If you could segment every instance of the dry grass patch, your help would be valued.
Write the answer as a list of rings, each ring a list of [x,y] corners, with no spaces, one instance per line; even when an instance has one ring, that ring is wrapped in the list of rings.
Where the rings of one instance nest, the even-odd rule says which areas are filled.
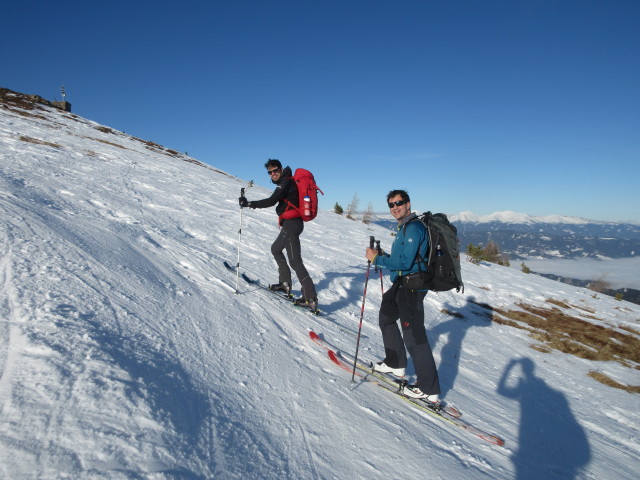
[[[469,299],[470,302],[482,308],[481,309],[479,313],[479,314],[485,317],[490,321],[494,321],[493,307],[485,303],[475,301],[471,299]]]
[[[118,148],[125,149],[127,148],[117,143],[116,143],[93,137],[84,136],[80,137],[83,138],[94,141],[113,146]],[[95,127],[93,127],[99,130],[101,130],[99,128]]]
[[[464,317],[461,313],[453,311],[451,311],[445,308],[443,308],[440,312],[457,318],[464,318]]]
[[[623,333],[612,328],[600,324],[596,324],[567,314],[556,308],[548,309],[521,303],[517,305],[523,310],[508,310],[494,309],[503,319],[494,317],[494,322],[507,324],[527,330],[532,337],[549,347],[584,359],[599,361],[616,361],[627,367],[633,368],[640,363],[640,339],[637,335]]]
[[[605,385],[632,393],[640,393],[640,386],[631,386],[619,383],[612,379],[608,376],[600,372],[594,371],[589,371],[588,376]]]
[[[30,143],[49,146],[56,148],[62,148],[61,145],[60,145],[53,143],[23,135],[19,137],[19,140]]]
[[[112,129],[108,127],[102,126],[96,126],[93,128],[104,133],[111,134],[115,134],[115,131]]]
[[[24,117],[33,118],[44,120],[48,119],[43,115],[31,113],[28,111],[23,110],[18,108],[12,108],[11,106],[3,105],[2,106],[3,108],[14,113]]]
[[[532,338],[540,342],[529,347],[544,354],[556,350],[589,360],[598,361],[615,361],[628,368],[640,370],[640,331],[627,327],[614,328],[603,324],[597,324],[568,314],[555,307],[543,308],[519,302],[518,307],[522,310],[507,310],[480,305],[492,312],[491,320],[499,324],[526,330]],[[621,384],[601,373],[591,371],[590,376],[603,384],[635,393],[640,393],[640,387]],[[567,305],[562,302],[547,300],[555,305]]]
[[[110,142],[106,140],[94,138],[87,137],[89,138],[92,140],[93,140],[106,144],[119,148],[124,149],[126,149],[126,147],[116,143]]]
[[[547,299],[546,302],[550,303],[563,308],[570,308],[570,305],[565,302],[553,299]]]
[[[623,308],[618,307],[614,307],[614,309],[615,309],[622,312],[628,312],[632,311],[630,309],[625,307]]]
[[[593,314],[595,313],[595,310],[593,308],[589,307],[580,306],[576,305],[571,305],[572,308],[575,308],[579,310],[584,311],[588,313]]]
[[[620,326],[619,328],[628,332],[634,335],[636,335],[640,336],[640,331],[637,330],[631,327],[625,326]]]

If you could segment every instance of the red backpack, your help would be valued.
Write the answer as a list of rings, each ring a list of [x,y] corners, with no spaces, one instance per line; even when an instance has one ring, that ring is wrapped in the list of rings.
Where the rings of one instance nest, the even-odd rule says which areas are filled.
[[[280,215],[280,219],[288,219],[300,217],[304,222],[312,220],[317,216],[318,206],[318,200],[317,191],[324,195],[320,188],[316,185],[313,174],[305,169],[297,168],[292,178],[296,183],[298,191],[299,208],[287,201],[288,205],[286,210]]]

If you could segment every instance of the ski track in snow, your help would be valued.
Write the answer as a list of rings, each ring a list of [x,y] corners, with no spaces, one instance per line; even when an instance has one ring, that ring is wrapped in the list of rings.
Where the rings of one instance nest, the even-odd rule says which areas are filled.
[[[555,352],[544,354],[529,347],[536,342],[524,331],[492,322],[484,305],[513,310],[521,302],[549,308],[549,298],[569,305],[568,313],[588,321],[639,330],[640,307],[497,265],[463,263],[466,293],[430,293],[425,300],[426,324],[440,373],[443,399],[459,407],[468,422],[505,438],[505,447],[494,446],[412,407],[367,382],[352,382],[350,373],[336,368],[308,337],[310,328],[352,354],[360,324],[366,268],[364,250],[372,234],[388,249],[393,239],[390,231],[322,211],[302,234],[304,260],[317,286],[323,315],[315,317],[295,308],[261,288],[239,280],[223,266],[223,260],[235,266],[239,252],[241,271],[265,284],[277,281],[269,246],[278,233],[273,209],[239,211],[236,198],[247,182],[115,131],[109,132],[82,118],[42,107],[37,113],[0,110],[0,251],[0,477],[16,479],[65,478],[278,478],[435,478],[496,479],[635,478],[640,468],[638,396],[607,387],[586,376],[590,370],[599,370],[625,383],[638,385],[637,371],[617,364],[584,360]],[[384,355],[376,317],[381,297],[380,274],[371,268],[362,324],[360,359],[376,361]],[[271,189],[255,186],[245,191],[249,200],[268,196]],[[252,160],[251,171],[262,174],[260,160]]]

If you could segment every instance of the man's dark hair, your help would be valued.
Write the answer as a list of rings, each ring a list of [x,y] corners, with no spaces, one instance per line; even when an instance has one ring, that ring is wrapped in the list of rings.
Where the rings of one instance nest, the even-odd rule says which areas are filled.
[[[277,159],[268,159],[268,160],[265,164],[265,168],[269,169],[273,167],[275,167],[279,169],[283,169],[282,168],[281,162]]]
[[[410,202],[410,198],[408,193],[404,190],[391,190],[387,195],[387,201],[388,201],[392,198],[398,195],[400,195],[403,201]]]

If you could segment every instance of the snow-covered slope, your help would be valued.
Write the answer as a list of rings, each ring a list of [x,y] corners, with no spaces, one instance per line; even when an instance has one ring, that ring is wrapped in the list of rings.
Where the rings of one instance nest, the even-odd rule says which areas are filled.
[[[316,318],[279,301],[261,289],[241,283],[235,295],[236,277],[222,266],[225,260],[235,264],[239,250],[242,271],[266,282],[275,281],[275,266],[268,249],[278,230],[272,210],[243,210],[241,233],[237,196],[248,180],[235,178],[180,154],[53,109],[4,104],[0,116],[0,477],[9,479],[76,478],[292,478],[440,478],[444,479],[635,478],[640,468],[638,395],[607,387],[586,376],[595,369],[625,384],[639,384],[637,370],[610,362],[593,362],[553,351],[546,354],[529,347],[536,342],[525,331],[490,321],[491,309],[518,309],[519,302],[549,308],[552,299],[571,315],[633,335],[640,330],[638,306],[498,266],[463,264],[466,293],[428,294],[425,304],[427,323],[441,378],[444,400],[457,406],[469,421],[506,439],[505,447],[497,447],[410,408],[395,397],[367,383],[350,383],[351,375],[332,366],[324,352],[307,339],[311,328],[351,353],[355,350],[366,270],[364,250],[372,234],[388,249],[392,240],[388,229],[351,221],[327,211],[305,226],[302,255],[318,287],[323,316]],[[384,356],[376,317],[381,295],[379,275],[372,271],[363,316],[361,359],[374,360]],[[248,178],[263,175],[262,159],[247,159]],[[270,190],[256,186],[246,191],[249,199],[265,197]]]

